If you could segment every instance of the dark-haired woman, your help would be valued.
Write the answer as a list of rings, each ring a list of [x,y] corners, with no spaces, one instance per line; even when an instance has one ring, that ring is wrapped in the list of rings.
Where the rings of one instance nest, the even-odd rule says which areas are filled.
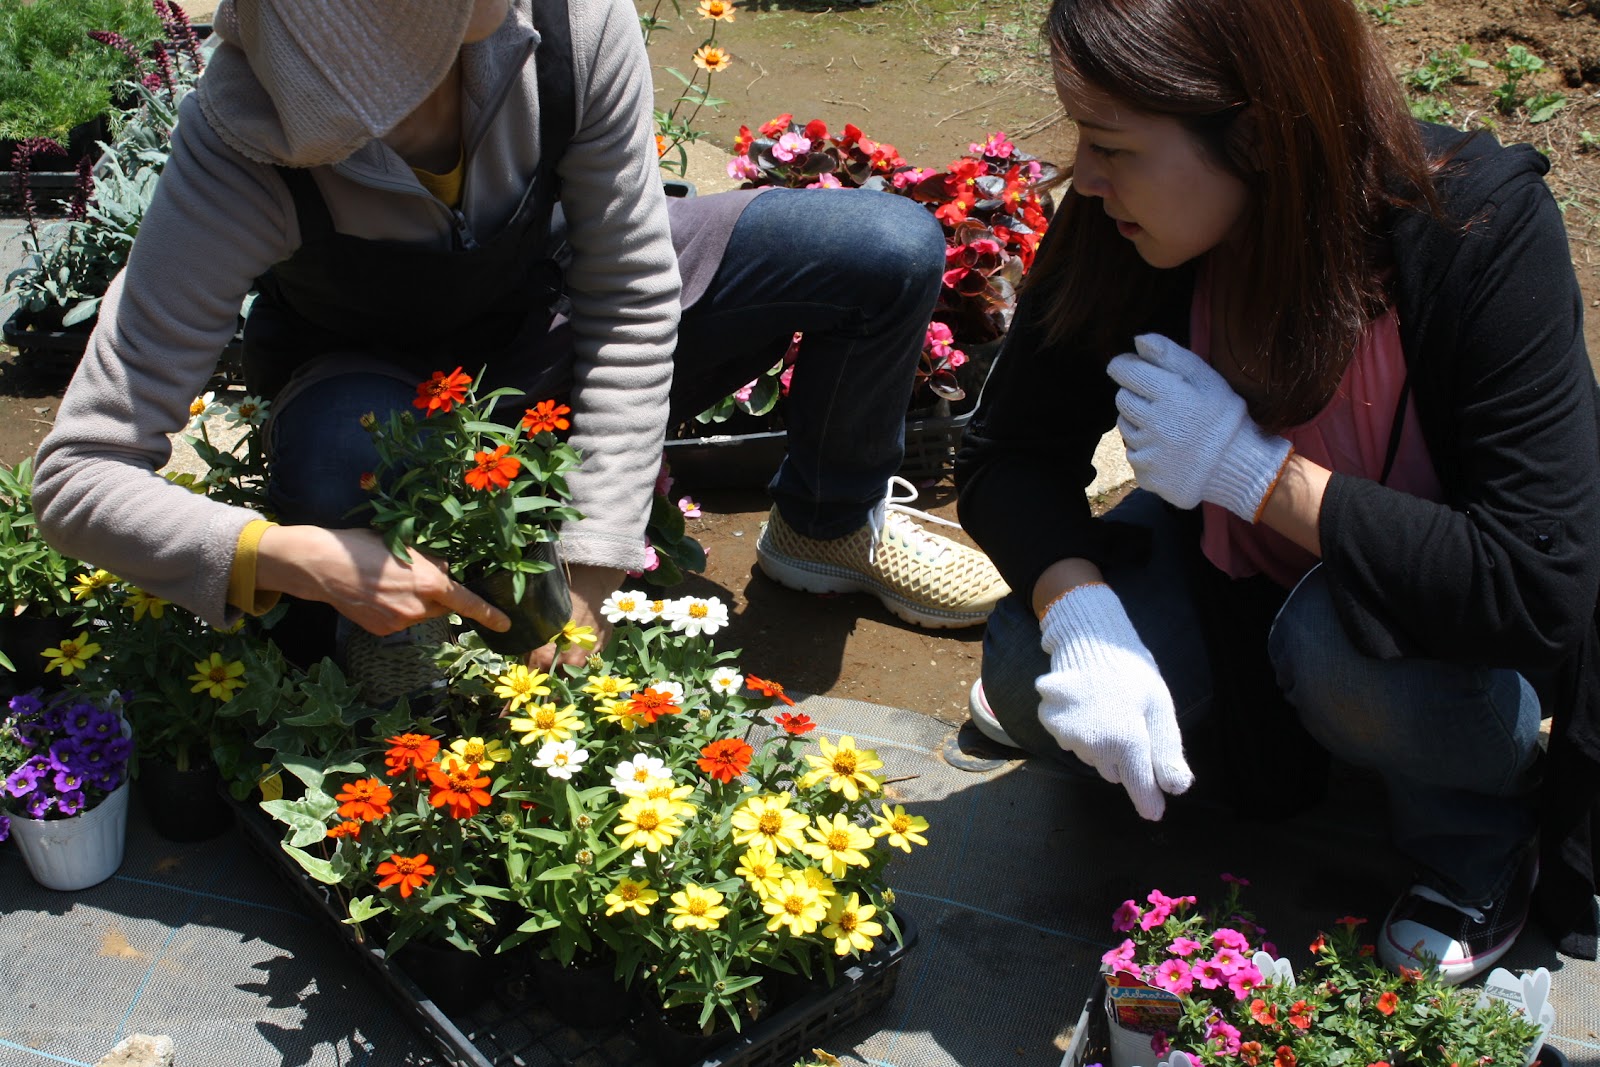
[[[1558,208],[1541,178],[1549,164],[1533,149],[1414,123],[1360,12],[1345,0],[1056,0],[1048,25],[1060,96],[1080,135],[1072,180],[958,460],[961,518],[1016,592],[991,616],[972,716],[990,736],[1090,767],[1124,788],[1147,819],[1194,781],[1184,749],[1217,732],[1246,767],[1282,760],[1262,739],[1301,729],[1332,755],[1380,774],[1389,788],[1394,841],[1418,871],[1386,919],[1378,950],[1392,966],[1437,959],[1449,981],[1463,981],[1499,959],[1523,927],[1534,894],[1566,950],[1594,957],[1595,913],[1588,816],[1599,768],[1600,643],[1594,630],[1600,578],[1600,406],[1581,331],[1581,301]],[[1116,423],[1140,488],[1103,520],[1092,519],[1084,494],[1096,440]],[[1537,745],[1541,716],[1555,718],[1549,761]]]

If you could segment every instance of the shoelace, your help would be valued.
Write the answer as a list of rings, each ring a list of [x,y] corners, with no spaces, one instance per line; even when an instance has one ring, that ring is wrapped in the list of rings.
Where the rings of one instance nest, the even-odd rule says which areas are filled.
[[[1480,909],[1459,904],[1449,899],[1437,891],[1427,886],[1418,884],[1411,887],[1410,891],[1411,895],[1448,907],[1461,913],[1477,924],[1485,923],[1485,913]]]
[[[892,519],[894,523],[894,531],[913,553],[935,564],[940,564],[951,551],[949,542],[925,532],[912,518],[961,530],[960,524],[915,508],[904,506],[919,498],[919,492],[912,483],[896,475],[889,479],[886,496],[873,510],[869,517],[869,526],[872,530],[867,562],[875,563],[876,550]],[[910,495],[895,496],[897,488]]]

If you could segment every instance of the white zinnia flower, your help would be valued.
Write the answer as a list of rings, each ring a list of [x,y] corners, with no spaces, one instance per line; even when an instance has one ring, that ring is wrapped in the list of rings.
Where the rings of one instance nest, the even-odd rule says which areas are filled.
[[[684,597],[671,603],[664,615],[675,631],[683,632],[692,638],[702,634],[713,635],[728,624],[729,614],[725,605],[717,598]]]
[[[682,706],[684,699],[684,687],[680,683],[662,680],[656,680],[648,683],[644,688],[652,689],[659,693],[667,694],[671,697],[672,703]]]
[[[662,760],[654,756],[638,755],[617,765],[614,769],[611,784],[616,791],[625,796],[641,796],[646,794],[653,781],[672,781],[672,773]]]
[[[569,780],[590,754],[586,750],[578,749],[575,741],[548,742],[541,747],[536,758],[532,761],[533,766],[545,769],[551,777]]]
[[[743,675],[737,668],[729,667],[720,667],[713,671],[708,680],[711,691],[727,695],[737,694],[743,687]]]
[[[628,590],[617,590],[607,597],[601,606],[601,612],[608,621],[614,624],[624,621],[642,622],[651,617],[648,600],[640,593]]]
[[[247,426],[254,427],[262,425],[267,417],[268,403],[259,397],[247,395],[236,404],[228,407],[224,414],[226,423],[230,426]]]

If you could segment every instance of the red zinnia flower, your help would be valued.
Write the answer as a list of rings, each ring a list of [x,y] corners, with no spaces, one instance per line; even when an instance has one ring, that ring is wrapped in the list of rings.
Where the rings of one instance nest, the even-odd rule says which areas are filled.
[[[428,856],[424,853],[411,857],[393,854],[389,860],[377,864],[376,873],[382,877],[377,886],[381,889],[398,884],[400,895],[404,898],[409,897],[414,889],[421,888],[427,878],[435,873],[435,867],[427,862]]]
[[[439,741],[419,733],[407,733],[385,739],[390,746],[385,755],[385,761],[388,767],[386,776],[398,776],[413,768],[417,769],[419,778],[425,777],[424,769],[435,760],[440,749]]]
[[[472,385],[472,378],[461,373],[463,368],[459,366],[448,375],[441,371],[434,371],[430,379],[417,385],[417,395],[413,401],[414,407],[424,410],[426,417],[431,417],[435,412],[449,413],[454,405],[466,401],[466,390]]]
[[[749,767],[753,754],[753,748],[740,738],[716,740],[701,749],[701,758],[697,762],[700,769],[712,777],[726,784],[743,774]]]
[[[682,709],[674,701],[670,693],[648,688],[634,694],[630,700],[630,714],[641,716],[646,723],[653,724],[661,716],[679,714]]]
[[[1274,1060],[1274,1067],[1296,1067],[1297,1061],[1297,1057],[1291,1048],[1286,1045],[1278,1047]]]
[[[490,804],[492,799],[486,787],[491,783],[489,777],[479,775],[477,763],[468,763],[457,758],[449,758],[442,764],[430,764],[425,771],[432,786],[430,804],[436,808],[448,805],[450,816],[459,819],[469,818],[482,808]]]
[[[777,699],[789,706],[793,706],[795,702],[785,694],[784,688],[780,683],[763,679],[753,675],[747,675],[745,680],[747,687],[763,696]]]
[[[350,820],[342,822],[328,830],[326,836],[331,839],[336,839],[346,837],[359,838],[362,822]]]
[[[507,456],[510,446],[502,443],[493,453],[482,451],[475,452],[475,465],[466,471],[464,478],[469,487],[487,492],[491,486],[500,489],[507,488],[520,471],[521,464],[518,458]]]
[[[366,778],[347,783],[334,798],[340,802],[338,813],[342,818],[367,822],[381,818],[389,813],[393,792],[377,778]]]
[[[1399,1000],[1397,993],[1389,991],[1382,994],[1378,999],[1375,1006],[1380,1013],[1386,1016],[1392,1015],[1398,1006]]]
[[[774,723],[790,735],[800,736],[816,728],[815,722],[803,714],[785,712],[775,716]]]
[[[563,404],[558,405],[555,400],[545,400],[537,403],[535,407],[527,410],[521,424],[526,430],[528,436],[532,437],[543,431],[563,431],[570,428],[572,422],[563,416],[571,413],[570,407]]]

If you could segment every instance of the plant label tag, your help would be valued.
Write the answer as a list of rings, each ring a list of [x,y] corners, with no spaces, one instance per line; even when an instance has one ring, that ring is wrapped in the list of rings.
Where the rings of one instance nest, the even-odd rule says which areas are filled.
[[[1547,968],[1540,967],[1526,975],[1518,976],[1504,968],[1495,968],[1486,979],[1484,990],[1478,1001],[1478,1007],[1484,1007],[1492,1000],[1502,1001],[1514,1010],[1537,1022],[1540,1028],[1539,1034],[1526,1055],[1523,1067],[1529,1067],[1538,1056],[1555,1021],[1555,1010],[1548,1000],[1550,976]]]

